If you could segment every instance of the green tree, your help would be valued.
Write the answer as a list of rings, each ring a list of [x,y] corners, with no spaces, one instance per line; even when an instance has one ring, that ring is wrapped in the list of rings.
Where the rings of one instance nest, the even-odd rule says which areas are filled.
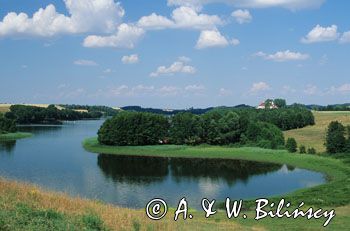
[[[293,153],[297,152],[297,143],[295,139],[293,138],[288,138],[286,142],[286,145],[285,146],[288,151],[288,152]]]
[[[191,143],[191,145],[194,140],[198,141],[200,139],[202,131],[200,120],[199,116],[189,113],[185,112],[187,113],[179,113],[172,117],[171,120],[169,134],[170,142],[174,144],[180,144]]]
[[[98,141],[103,144],[110,145],[114,145],[123,146],[127,145],[131,146],[142,145],[153,145],[158,144],[162,141],[165,140],[168,134],[168,128],[169,126],[167,118],[163,116],[149,113],[135,112],[121,112],[112,118],[105,121],[101,127],[98,132]]]
[[[285,108],[287,106],[286,101],[285,99],[281,99],[277,98],[279,99],[274,99],[273,101],[275,105],[279,108]]]
[[[325,142],[326,148],[328,153],[339,153],[344,152],[346,147],[345,128],[340,122],[336,121],[332,121],[329,125],[327,130],[326,139],[326,144]]]

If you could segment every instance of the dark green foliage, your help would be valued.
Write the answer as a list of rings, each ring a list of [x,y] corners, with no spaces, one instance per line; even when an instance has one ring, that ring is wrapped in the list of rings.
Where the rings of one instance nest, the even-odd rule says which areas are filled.
[[[350,104],[348,103],[344,104],[339,104],[324,106],[316,105],[312,105],[312,109],[314,110],[321,111],[350,111]]]
[[[345,128],[340,122],[336,121],[332,121],[329,125],[327,130],[326,139],[326,144],[325,142],[326,148],[328,153],[338,153],[345,152],[346,150]]]
[[[299,148],[299,153],[301,154],[305,154],[306,152],[306,147],[303,145],[302,144]]]
[[[297,143],[295,139],[293,138],[288,138],[286,142],[286,145],[285,146],[288,151],[288,152],[293,153],[297,152]]]
[[[17,131],[15,120],[4,117],[1,113],[0,115],[0,134],[11,133],[13,133]]]
[[[275,105],[279,108],[285,108],[287,106],[286,101],[285,99],[274,99],[273,101]]]
[[[275,149],[284,145],[284,137],[282,132],[279,128],[272,124],[264,122],[251,122],[248,127],[245,133],[244,134],[249,144],[250,143],[255,144],[259,147],[266,148]]]
[[[311,112],[303,107],[299,106],[294,106],[281,109],[270,110],[242,109],[221,108],[212,110],[202,115],[197,115],[187,112],[181,112],[169,117],[165,117],[155,114],[136,112],[121,112],[111,119],[107,120],[100,129],[98,139],[101,144],[114,145],[142,145],[159,144],[160,140],[169,141],[165,143],[196,145],[200,144],[223,145],[238,144],[254,146],[265,148],[276,149],[284,146],[284,138],[281,128],[292,128],[305,126],[314,123],[314,118]],[[142,118],[150,118],[153,122],[148,122],[145,126]],[[158,128],[153,127],[158,125]]]
[[[171,119],[170,128],[169,132],[170,142],[174,144],[195,144],[199,143],[200,138],[202,131],[200,120],[200,117],[196,115],[189,113],[185,112],[187,113],[179,113],[172,117]]]
[[[256,117],[258,120],[274,124],[278,127],[283,130],[289,130],[298,128],[302,128],[308,125],[315,125],[314,117],[311,111],[302,106],[294,105],[289,107],[272,110],[256,110]],[[251,114],[254,115],[254,113]]]
[[[60,121],[67,120],[71,121],[74,120],[87,119],[100,118],[103,114],[100,112],[95,112],[97,111],[86,113],[88,112],[79,112],[68,109],[61,110],[57,109],[54,105],[50,105],[46,108],[32,106],[16,105],[12,105],[10,108],[10,112],[6,113],[5,117],[15,119],[18,124],[59,124]]]
[[[315,148],[314,148],[310,147],[312,148],[308,148],[307,153],[310,154],[316,154],[317,153]]]
[[[124,146],[128,145],[132,146],[143,145],[153,145],[158,144],[162,141],[166,140],[168,131],[169,124],[167,119],[163,116],[149,113],[133,112],[121,112],[112,118],[106,120],[104,124],[101,127],[98,132],[98,139],[100,143],[108,145],[113,145]]]

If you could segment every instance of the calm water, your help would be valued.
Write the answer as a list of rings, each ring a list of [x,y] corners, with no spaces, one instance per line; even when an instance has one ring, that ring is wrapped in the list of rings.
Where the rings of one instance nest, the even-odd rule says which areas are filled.
[[[309,187],[320,184],[325,181],[322,174],[296,168],[273,164],[268,164],[246,161],[212,160],[169,158],[120,157],[102,154],[98,155],[87,152],[82,148],[81,143],[84,138],[95,136],[98,129],[103,121],[83,121],[66,123],[62,126],[41,126],[21,127],[20,130],[34,132],[34,137],[13,142],[0,142],[0,175],[9,178],[34,183],[52,190],[62,191],[74,196],[78,195],[82,197],[96,199],[126,207],[143,208],[150,199],[157,197],[165,199],[173,207],[184,196],[188,199],[190,206],[199,208],[201,198],[217,199],[222,201],[227,197],[234,199],[242,199],[263,197],[281,194],[305,187]]]

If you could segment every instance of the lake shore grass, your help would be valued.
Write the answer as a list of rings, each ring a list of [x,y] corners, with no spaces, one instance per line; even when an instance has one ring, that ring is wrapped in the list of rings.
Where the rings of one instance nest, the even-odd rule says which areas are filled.
[[[322,173],[326,176],[328,183],[310,188],[298,190],[290,193],[282,197],[289,201],[304,201],[307,205],[314,206],[340,206],[350,204],[350,166],[344,162],[350,160],[347,158],[336,158],[325,156],[302,154],[291,154],[284,150],[272,150],[266,149],[245,147],[241,148],[234,148],[218,146],[178,146],[174,145],[154,146],[129,146],[121,147],[100,145],[96,138],[89,138],[83,141],[83,147],[89,152],[118,155],[146,156],[159,157],[201,158],[235,159],[265,162],[281,164],[285,164]],[[278,202],[282,196],[277,196],[270,199]],[[253,206],[253,201],[249,201],[246,206]]]
[[[11,181],[0,178],[0,230],[26,230],[30,231],[39,230],[149,230],[241,230],[262,231],[269,230],[273,231],[288,230],[321,230],[325,219],[312,220],[306,221],[306,218],[288,219],[284,218],[280,219],[274,219],[268,218],[258,221],[254,221],[255,213],[253,210],[243,212],[248,216],[248,219],[239,218],[230,220],[226,217],[226,212],[219,209],[216,215],[206,220],[203,211],[191,211],[193,219],[174,221],[174,209],[170,208],[166,217],[159,221],[153,221],[148,218],[143,209],[133,209],[123,208],[96,201],[70,197],[63,193],[51,192],[44,190],[37,186],[26,183]],[[346,230],[350,225],[350,206],[342,206],[336,208],[337,216],[333,219],[328,228],[331,230]],[[323,207],[322,209],[329,210],[335,207]]]
[[[17,133],[12,133],[0,134],[0,140],[15,140],[19,139],[28,138],[34,135],[32,133],[20,132],[15,132]]]

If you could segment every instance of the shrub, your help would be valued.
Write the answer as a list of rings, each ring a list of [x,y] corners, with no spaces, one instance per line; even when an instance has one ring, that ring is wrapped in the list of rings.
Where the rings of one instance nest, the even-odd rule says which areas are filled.
[[[0,115],[0,134],[7,133],[13,133],[17,131],[15,120],[11,119],[9,119],[5,117],[1,114]]]
[[[297,143],[295,139],[293,138],[288,138],[285,146],[288,151],[288,152],[293,153],[297,152]]]
[[[308,148],[308,149],[307,153],[310,154],[316,154],[316,149],[314,148]]]
[[[302,144],[299,148],[299,153],[301,154],[305,154],[306,152],[306,147],[303,145]]]

